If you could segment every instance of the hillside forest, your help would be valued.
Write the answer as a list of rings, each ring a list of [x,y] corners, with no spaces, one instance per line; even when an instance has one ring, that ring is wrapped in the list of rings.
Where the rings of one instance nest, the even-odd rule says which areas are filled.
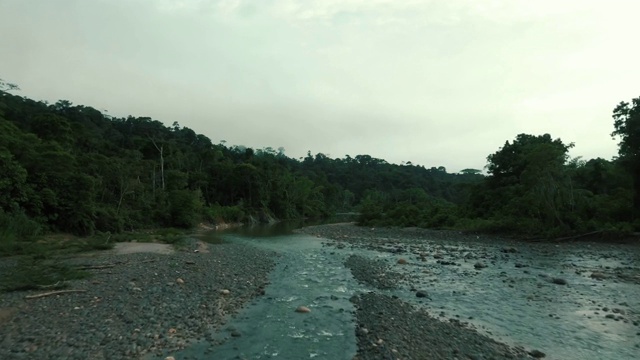
[[[288,219],[325,218],[339,212],[358,212],[361,225],[442,228],[513,234],[531,237],[557,237],[599,231],[630,233],[640,229],[640,98],[618,104],[612,111],[612,141],[618,141],[620,154],[612,160],[570,158],[567,151],[575,145],[549,135],[519,134],[487,157],[486,171],[468,169],[451,174],[442,166],[430,168],[409,163],[395,164],[367,155],[332,158],[320,153],[297,159],[288,157],[282,148],[259,149],[213,141],[176,121],[170,126],[149,117],[112,117],[93,108],[61,100],[53,104],[16,95],[17,86],[0,81],[0,237],[3,242],[50,233],[64,232],[83,236],[164,227],[190,228],[202,222],[265,222]]]

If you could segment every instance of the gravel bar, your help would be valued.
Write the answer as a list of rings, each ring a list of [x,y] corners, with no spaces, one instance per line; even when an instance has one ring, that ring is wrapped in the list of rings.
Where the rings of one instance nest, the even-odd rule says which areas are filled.
[[[462,323],[454,320],[444,321],[434,318],[425,312],[418,310],[411,305],[396,298],[371,292],[352,297],[351,301],[355,304],[358,327],[356,331],[358,345],[358,352],[354,360],[401,359],[493,359],[497,360],[506,359],[532,359],[523,349],[512,348],[504,344],[499,343],[467,327]]]
[[[509,346],[480,333],[472,325],[454,318],[436,317],[387,292],[406,282],[404,275],[393,271],[388,261],[373,259],[358,255],[351,255],[346,259],[345,264],[359,282],[372,286],[373,291],[362,294],[357,294],[351,298],[356,308],[356,335],[359,349],[353,360],[444,359],[474,360],[495,359],[530,359],[546,357],[541,351]],[[508,239],[490,239],[481,235],[467,234],[456,231],[438,231],[414,228],[367,228],[345,223],[315,226],[299,229],[300,232],[331,240],[324,245],[341,248],[359,248],[381,252],[392,253],[414,262],[422,256],[413,246],[429,241],[446,243],[453,241],[485,242],[489,240],[498,240],[506,247],[515,243]],[[416,296],[428,299],[430,295],[423,291],[416,291]],[[509,251],[514,248],[504,247]]]
[[[352,255],[345,261],[345,266],[350,269],[355,279],[361,282],[382,290],[391,289],[395,289],[400,281],[404,279],[403,275],[390,270],[388,263],[382,260],[372,260],[362,256]]]
[[[85,280],[72,281],[67,288],[85,291],[30,299],[24,297],[48,291],[13,292],[0,295],[0,359],[138,359],[167,356],[195,341],[212,338],[212,333],[225,323],[227,316],[234,314],[252,298],[264,294],[268,274],[275,265],[275,253],[237,244],[211,245],[208,252],[196,252],[192,249],[170,254],[140,253],[117,255],[107,252],[93,256],[73,259],[73,263],[88,269],[94,275]],[[1,267],[0,276],[11,276],[9,267]]]

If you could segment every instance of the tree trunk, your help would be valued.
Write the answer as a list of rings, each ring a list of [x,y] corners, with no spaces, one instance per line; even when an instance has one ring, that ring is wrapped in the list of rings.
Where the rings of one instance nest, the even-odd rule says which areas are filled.
[[[163,145],[159,146],[156,143],[153,139],[154,138],[149,137],[155,147],[159,152],[160,156],[161,178],[161,187],[163,191],[165,188],[164,169],[164,164],[163,149]]]
[[[634,188],[633,202],[634,214],[634,219],[640,216],[640,166],[636,166],[634,170],[633,182]]]

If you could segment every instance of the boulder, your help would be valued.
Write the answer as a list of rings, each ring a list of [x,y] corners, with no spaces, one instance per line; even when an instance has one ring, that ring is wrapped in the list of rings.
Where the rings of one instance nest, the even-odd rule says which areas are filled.
[[[542,358],[546,356],[546,354],[538,350],[533,350],[529,352],[529,355],[535,358]]]
[[[560,278],[553,278],[551,281],[552,283],[560,285],[567,285],[567,280]]]

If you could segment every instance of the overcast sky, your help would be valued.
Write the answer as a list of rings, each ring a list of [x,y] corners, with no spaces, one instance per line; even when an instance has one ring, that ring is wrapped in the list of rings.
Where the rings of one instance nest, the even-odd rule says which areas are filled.
[[[0,0],[0,78],[20,85],[21,95],[52,102],[61,99],[107,111],[112,116],[150,116],[169,125],[175,121],[217,141],[257,148],[283,146],[290,157],[321,152],[332,157],[367,154],[393,162],[411,161],[428,167],[443,165],[451,172],[467,168],[483,168],[487,156],[519,133],[548,134],[576,144],[572,156],[612,158],[618,149],[609,134],[613,131],[611,113],[616,104],[640,96],[640,49],[638,45],[640,0],[599,0],[177,0]]]

